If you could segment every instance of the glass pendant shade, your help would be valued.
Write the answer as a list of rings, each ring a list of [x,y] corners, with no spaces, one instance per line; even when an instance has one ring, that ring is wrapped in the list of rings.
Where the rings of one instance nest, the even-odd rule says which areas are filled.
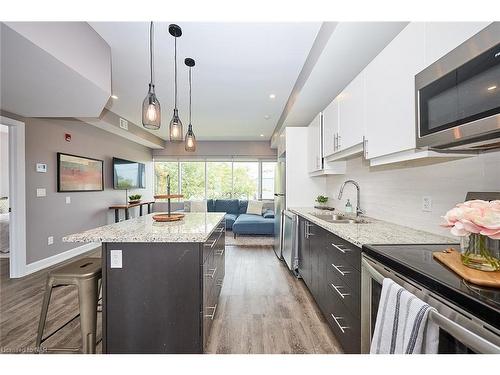
[[[178,115],[178,110],[174,108],[174,113],[172,118],[170,122],[169,135],[170,133],[170,141],[175,142],[182,142],[183,140],[183,126],[181,121]]]
[[[185,150],[189,152],[193,152],[196,151],[196,139],[193,131],[192,130],[192,126],[193,125],[189,124],[187,134],[186,132],[185,141]]]
[[[161,123],[161,111],[160,104],[155,94],[154,85],[150,83],[148,93],[146,97],[143,102],[142,109],[142,122],[144,127],[148,129],[155,130],[159,130]]]

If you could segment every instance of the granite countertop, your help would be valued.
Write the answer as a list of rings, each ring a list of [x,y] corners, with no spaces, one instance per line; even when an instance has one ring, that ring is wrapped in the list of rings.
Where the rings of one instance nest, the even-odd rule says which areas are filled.
[[[152,217],[160,213],[156,213],[146,215],[116,223],[92,229],[79,233],[69,235],[63,238],[63,242],[169,242],[184,242],[206,242],[215,228],[224,218],[225,213],[185,213],[185,217],[181,220],[176,222],[155,222]]]
[[[331,214],[334,212],[316,209],[312,208],[289,208],[289,210],[317,225],[346,240],[361,248],[363,244],[421,244],[458,243],[459,239],[438,235],[392,223],[363,216],[360,217],[366,222],[360,224],[350,223],[330,223],[312,215],[312,213]],[[334,211],[335,214],[343,214],[340,212]]]

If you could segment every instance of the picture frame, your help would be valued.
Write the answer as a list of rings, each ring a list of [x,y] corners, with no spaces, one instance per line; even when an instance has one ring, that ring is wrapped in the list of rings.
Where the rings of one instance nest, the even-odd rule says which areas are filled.
[[[76,155],[57,152],[57,192],[81,192],[104,191],[104,161],[102,160]]]

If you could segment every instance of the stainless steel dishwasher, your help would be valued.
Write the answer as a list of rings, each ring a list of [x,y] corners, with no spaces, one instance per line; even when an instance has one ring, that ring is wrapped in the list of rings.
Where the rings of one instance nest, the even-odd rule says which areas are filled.
[[[283,210],[283,228],[282,249],[281,251],[283,259],[290,270],[297,276],[298,264],[298,216],[292,212],[288,210]]]

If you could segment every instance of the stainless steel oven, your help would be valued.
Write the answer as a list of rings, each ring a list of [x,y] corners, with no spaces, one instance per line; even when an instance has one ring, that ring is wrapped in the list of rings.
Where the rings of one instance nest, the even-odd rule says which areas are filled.
[[[380,262],[363,253],[362,259],[361,314],[361,353],[369,353],[372,334],[373,334],[380,296],[383,278],[388,277],[436,309],[429,317],[438,325],[440,330],[439,339],[439,353],[500,353],[500,330],[448,300],[429,290],[420,284],[397,272]]]
[[[487,150],[500,148],[500,22],[494,22],[415,76],[416,123],[416,147],[452,150]]]

